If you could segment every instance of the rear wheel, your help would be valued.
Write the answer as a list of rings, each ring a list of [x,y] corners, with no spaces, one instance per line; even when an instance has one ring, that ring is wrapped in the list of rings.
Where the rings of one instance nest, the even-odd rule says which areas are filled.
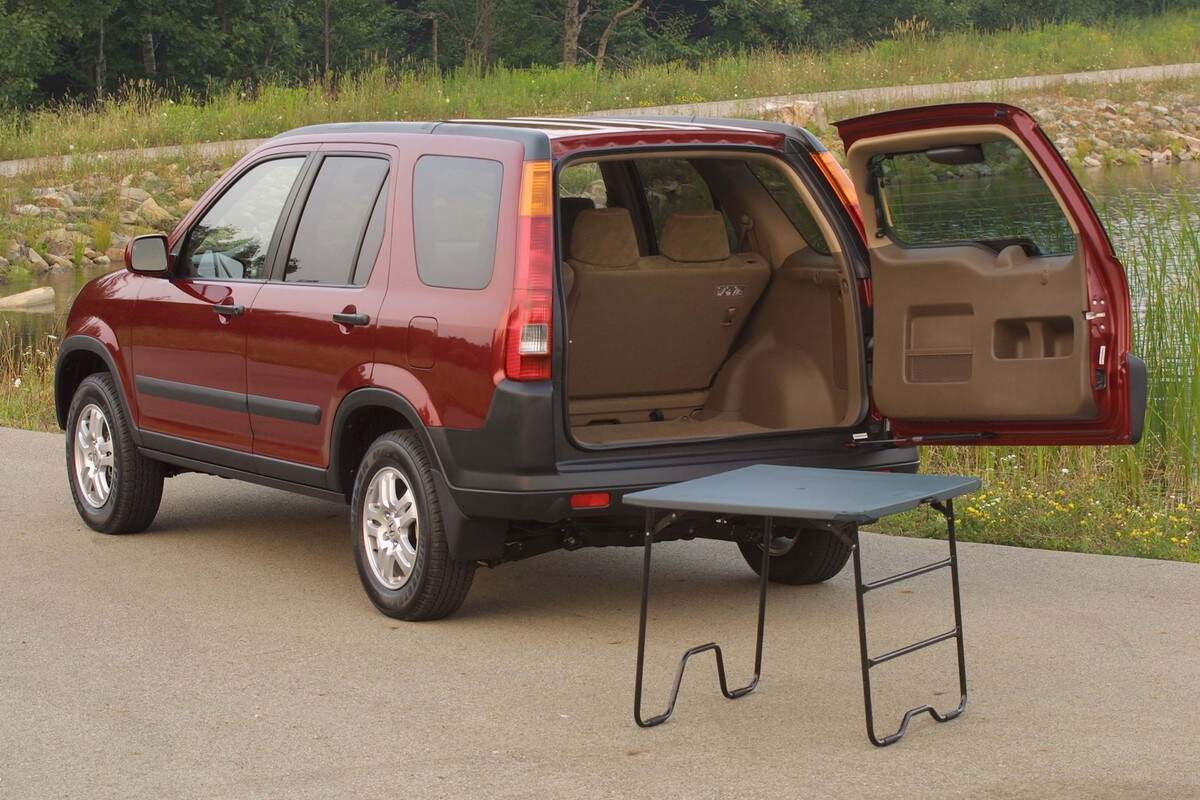
[[[851,553],[850,545],[840,536],[834,532],[823,528],[784,528],[777,525],[775,529],[776,535],[772,543],[768,569],[768,579],[773,582],[795,585],[804,585],[823,582],[837,575],[845,565]],[[738,546],[742,555],[757,575],[761,571],[762,544],[739,542]]]
[[[363,457],[355,483],[352,500],[352,529],[356,564],[362,584],[374,605],[387,616],[413,621],[439,619],[460,608],[472,583],[475,563],[451,559],[429,460],[418,437],[410,431],[393,431],[378,438]]]
[[[80,516],[89,527],[103,533],[116,534],[140,532],[151,524],[160,505],[164,476],[162,464],[141,455],[132,437],[132,425],[125,415],[112,377],[104,372],[86,377],[78,387],[68,412],[66,431],[66,463],[71,494]]]

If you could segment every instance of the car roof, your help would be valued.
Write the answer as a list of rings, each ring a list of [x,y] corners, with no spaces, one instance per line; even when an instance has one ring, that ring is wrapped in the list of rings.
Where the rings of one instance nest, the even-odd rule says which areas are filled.
[[[517,117],[502,119],[459,119],[434,122],[400,121],[328,123],[301,127],[278,134],[271,140],[305,136],[364,135],[381,136],[411,134],[472,136],[513,140],[523,143],[528,159],[548,159],[552,157],[552,144],[555,140],[568,139],[606,138],[618,134],[669,134],[675,136],[688,133],[705,134],[732,132],[751,134],[772,133],[799,140],[808,151],[819,152],[825,149],[818,139],[805,129],[771,121],[711,118],[692,116],[627,116],[621,117],[581,116],[577,117]]]

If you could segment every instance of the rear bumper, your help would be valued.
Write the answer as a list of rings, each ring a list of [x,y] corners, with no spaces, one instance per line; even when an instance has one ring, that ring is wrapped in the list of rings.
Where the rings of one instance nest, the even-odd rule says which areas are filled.
[[[918,460],[916,448],[847,448],[848,432],[786,435],[592,452],[579,451],[568,441],[553,404],[553,387],[548,383],[504,382],[498,385],[488,419],[482,428],[475,430],[429,428],[428,433],[439,460],[447,490],[465,517],[533,521],[551,523],[574,517],[589,518],[634,514],[633,508],[621,506],[620,499],[625,493],[701,477],[758,463],[832,468],[916,471]],[[571,510],[570,497],[577,492],[608,491],[614,496],[608,509]]]

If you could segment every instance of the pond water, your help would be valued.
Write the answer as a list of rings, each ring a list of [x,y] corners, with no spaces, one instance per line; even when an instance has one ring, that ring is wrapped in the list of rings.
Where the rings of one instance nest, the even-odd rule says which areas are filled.
[[[1165,208],[1177,209],[1179,196],[1191,202],[1192,218],[1188,224],[1200,229],[1200,162],[1169,165],[1142,165],[1083,171],[1080,178],[1106,222],[1118,254],[1136,246],[1137,238],[1144,233],[1140,223]],[[0,284],[0,297],[40,286],[50,286],[55,290],[54,302],[36,310],[24,311],[0,311],[0,329],[7,328],[9,334],[0,340],[22,346],[43,341],[46,335],[58,331],[76,293],[85,283],[104,271],[78,271],[53,273],[39,278]],[[1169,267],[1180,270],[1197,270],[1198,264],[1180,262]],[[1178,219],[1178,225],[1185,225],[1184,220]]]

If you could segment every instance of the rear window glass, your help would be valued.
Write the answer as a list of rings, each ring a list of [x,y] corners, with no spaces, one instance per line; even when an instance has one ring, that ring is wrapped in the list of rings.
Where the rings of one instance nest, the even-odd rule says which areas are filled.
[[[693,165],[684,159],[638,159],[634,163],[652,220],[656,240],[660,240],[667,217],[676,212],[689,211],[715,210],[716,206],[707,183]],[[728,218],[722,213],[731,250],[737,250],[737,238]]]
[[[830,254],[830,249],[814,217],[793,184],[778,168],[762,162],[752,161],[747,163],[750,170],[771,196],[812,250],[825,255]]]
[[[388,160],[380,158],[332,156],[323,160],[303,210],[284,272],[285,282],[343,285],[354,282],[359,252],[368,223],[388,171]],[[362,274],[363,280],[369,273],[365,269]],[[379,248],[377,241],[374,247],[376,254]]]
[[[1067,218],[1043,178],[1021,148],[1009,140],[945,147],[925,151],[879,155],[871,159],[872,177],[886,232],[898,244],[910,246],[933,246],[972,243],[981,244],[997,251],[1019,244],[1029,256],[1070,254],[1076,250],[1076,240]]]
[[[483,289],[490,282],[493,270],[503,174],[503,166],[498,162],[486,159],[442,156],[423,156],[417,162],[414,172],[413,195],[414,234],[418,275],[422,282],[430,286],[465,289]]]

